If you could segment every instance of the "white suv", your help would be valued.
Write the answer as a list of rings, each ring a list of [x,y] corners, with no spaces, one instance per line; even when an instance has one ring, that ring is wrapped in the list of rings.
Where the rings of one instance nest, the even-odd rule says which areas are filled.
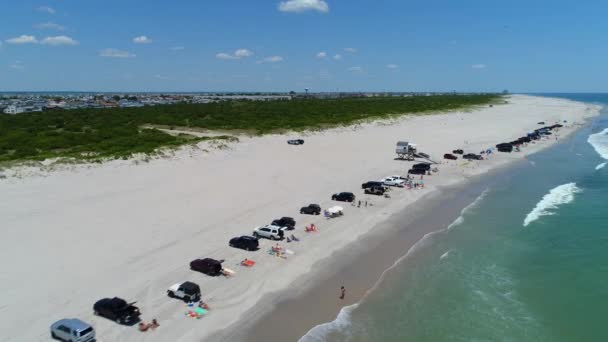
[[[382,181],[384,185],[391,186],[400,187],[404,187],[405,183],[406,182],[402,179],[394,176],[390,176],[392,177],[387,177],[381,180],[381,183]]]
[[[262,237],[264,237],[273,240],[281,240],[284,235],[284,230],[288,229],[286,228],[288,227],[282,227],[271,225],[266,225],[264,226],[255,228],[253,232],[253,236],[257,238]]]

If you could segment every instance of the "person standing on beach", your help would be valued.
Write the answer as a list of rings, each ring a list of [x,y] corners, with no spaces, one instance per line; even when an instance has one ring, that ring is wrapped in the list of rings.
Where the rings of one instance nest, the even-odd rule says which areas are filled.
[[[341,286],[341,294],[339,298],[342,300],[345,298],[345,291],[346,291],[344,286]]]

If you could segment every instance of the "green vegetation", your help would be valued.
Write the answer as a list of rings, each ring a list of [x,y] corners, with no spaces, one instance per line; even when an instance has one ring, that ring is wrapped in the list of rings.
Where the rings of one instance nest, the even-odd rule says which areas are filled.
[[[171,135],[157,129],[141,128],[145,125],[196,128],[225,131],[245,131],[254,134],[262,134],[284,130],[304,130],[351,124],[361,120],[389,118],[404,113],[412,114],[459,109],[496,102],[498,95],[439,95],[435,96],[322,99],[298,99],[290,101],[233,101],[205,104],[182,104],[148,107],[51,111],[13,115],[0,115],[0,162],[19,160],[37,160],[54,157],[69,157],[88,160],[98,160],[102,158],[127,158],[134,153],[152,153],[161,147],[173,147],[206,139],[230,139],[231,137],[196,138],[190,135]]]

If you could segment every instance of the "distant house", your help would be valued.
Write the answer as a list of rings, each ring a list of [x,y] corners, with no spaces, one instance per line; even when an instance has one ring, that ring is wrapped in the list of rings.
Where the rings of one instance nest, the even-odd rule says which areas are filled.
[[[15,105],[9,105],[4,109],[4,113],[7,114],[17,114],[25,112],[25,110],[23,107],[19,107]]]

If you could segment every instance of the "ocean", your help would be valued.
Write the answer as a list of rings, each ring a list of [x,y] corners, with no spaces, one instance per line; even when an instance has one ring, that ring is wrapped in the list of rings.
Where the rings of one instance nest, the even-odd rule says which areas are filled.
[[[587,126],[565,141],[530,157],[488,188],[472,203],[467,206],[452,224],[426,236],[413,247],[389,270],[361,302],[342,309],[336,320],[315,327],[301,338],[302,342],[319,341],[608,341],[608,331],[604,326],[608,311],[608,166],[608,108]],[[608,94],[550,94],[554,96],[608,106]]]

